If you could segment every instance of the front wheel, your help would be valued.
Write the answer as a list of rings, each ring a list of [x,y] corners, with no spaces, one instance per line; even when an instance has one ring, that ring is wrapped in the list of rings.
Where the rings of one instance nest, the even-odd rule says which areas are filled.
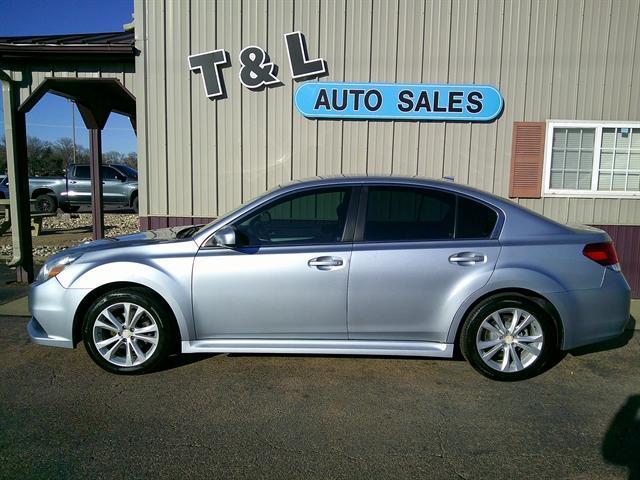
[[[112,373],[125,374],[136,374],[145,373],[158,367],[166,358],[170,351],[174,335],[170,319],[171,313],[158,301],[144,290],[136,288],[127,288],[110,292],[97,299],[88,311],[83,330],[83,338],[85,346],[92,359],[102,368]]]
[[[502,381],[512,381],[530,378],[544,371],[551,363],[557,351],[557,337],[555,325],[547,312],[536,303],[521,294],[501,294],[484,300],[469,313],[462,328],[460,339],[460,345],[463,355],[477,371],[489,378]]]
[[[35,208],[37,212],[42,213],[54,213],[57,209],[57,202],[55,197],[49,194],[41,194],[36,197],[35,202]]]

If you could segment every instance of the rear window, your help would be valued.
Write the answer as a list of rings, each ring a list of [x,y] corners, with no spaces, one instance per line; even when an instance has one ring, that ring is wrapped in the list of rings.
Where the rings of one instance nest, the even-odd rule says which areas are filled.
[[[364,236],[364,241],[399,241],[440,240],[453,238],[455,214],[455,195],[435,190],[417,189],[398,187],[371,187],[369,191]]]
[[[497,220],[497,213],[490,208],[476,201],[463,197],[459,197],[458,204],[458,213],[457,217],[455,238],[460,239],[470,239],[489,238],[495,227]]]
[[[405,187],[370,187],[369,190],[363,240],[371,242],[392,241],[417,241],[490,238],[499,217],[494,210],[479,202],[451,193],[433,189]]]

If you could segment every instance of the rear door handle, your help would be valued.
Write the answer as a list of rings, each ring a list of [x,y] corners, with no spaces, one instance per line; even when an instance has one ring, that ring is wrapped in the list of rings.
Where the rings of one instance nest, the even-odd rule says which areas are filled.
[[[344,262],[342,258],[329,256],[322,256],[313,258],[308,261],[308,267],[314,267],[320,270],[329,270],[333,268],[343,266]]]
[[[449,257],[449,262],[464,266],[473,265],[477,263],[483,263],[486,261],[486,257],[484,254],[472,252],[461,252],[454,254]]]

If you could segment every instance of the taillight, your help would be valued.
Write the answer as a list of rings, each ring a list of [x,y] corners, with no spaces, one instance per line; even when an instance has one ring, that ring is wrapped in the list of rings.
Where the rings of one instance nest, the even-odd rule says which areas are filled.
[[[583,255],[592,260],[604,266],[617,265],[618,263],[618,257],[614,246],[612,242],[604,242],[600,243],[594,243],[586,245],[583,250]]]

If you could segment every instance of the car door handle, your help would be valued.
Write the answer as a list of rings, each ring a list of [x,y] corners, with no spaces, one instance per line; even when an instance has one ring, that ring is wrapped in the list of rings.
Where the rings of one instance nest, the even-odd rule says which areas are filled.
[[[343,259],[338,257],[326,256],[322,256],[313,258],[308,261],[308,266],[317,268],[321,270],[326,270],[330,269],[334,267],[341,267],[344,263]]]
[[[75,184],[78,182],[74,180],[71,180],[67,182],[70,184]]]
[[[461,252],[454,254],[449,257],[449,262],[464,266],[473,265],[477,263],[482,263],[486,261],[486,256],[482,254],[473,252]]]

